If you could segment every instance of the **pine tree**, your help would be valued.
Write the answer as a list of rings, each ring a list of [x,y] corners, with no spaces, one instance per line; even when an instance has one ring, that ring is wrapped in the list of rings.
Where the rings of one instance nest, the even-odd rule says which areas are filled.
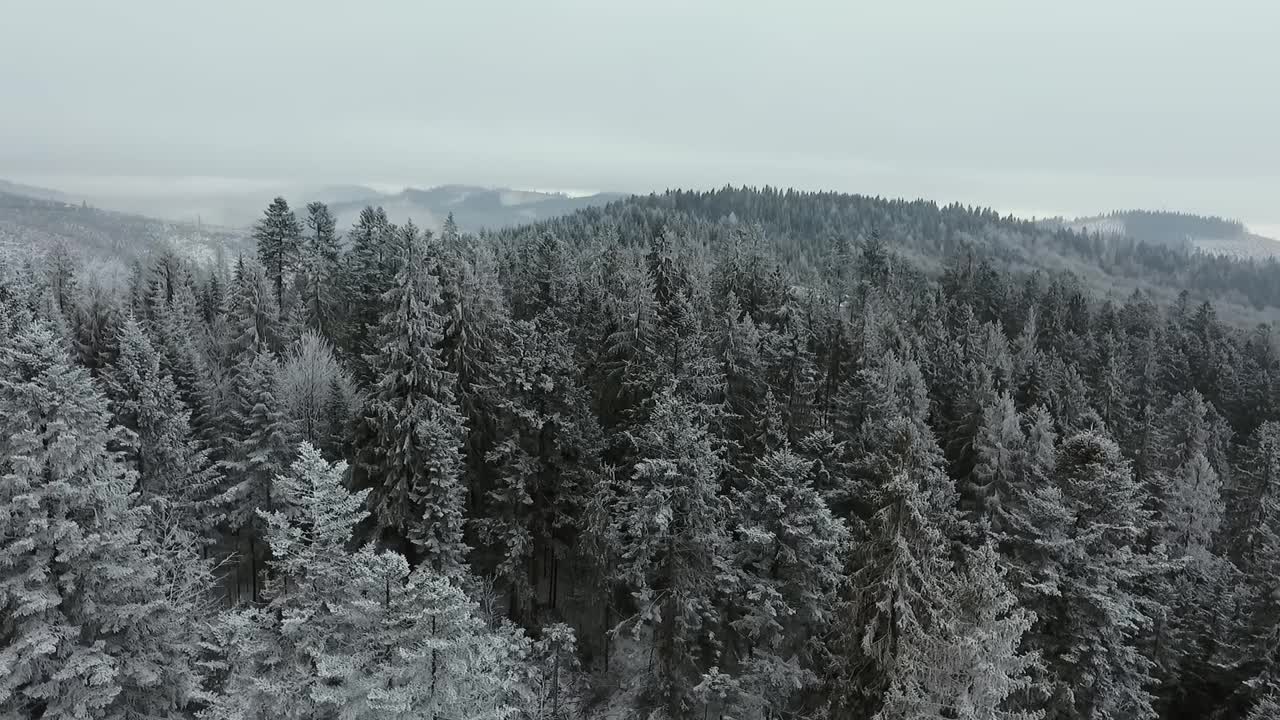
[[[269,352],[259,352],[249,358],[238,368],[234,416],[236,432],[231,439],[225,463],[226,474],[232,484],[220,500],[227,509],[230,528],[243,528],[252,524],[258,509],[271,510],[273,496],[272,485],[275,477],[285,469],[290,454],[286,424],[278,394],[278,380],[279,366]]]
[[[1280,577],[1280,423],[1266,422],[1255,431],[1244,451],[1241,487],[1235,504],[1237,509],[1233,535],[1236,560],[1244,578],[1244,613],[1248,616],[1236,631],[1234,642],[1240,649],[1235,658],[1253,687],[1266,691],[1280,690],[1280,587],[1276,579]]]
[[[912,365],[902,366],[891,355],[879,371],[866,376],[876,381],[868,398],[863,434],[866,449],[876,457],[868,464],[878,482],[865,498],[869,512],[855,534],[847,596],[840,609],[838,656],[830,680],[834,703],[843,713],[872,712],[886,701],[886,694],[911,668],[905,664],[923,643],[943,632],[948,577],[952,570],[943,528],[952,511],[950,481],[942,469],[942,459],[932,435],[921,421],[920,408],[909,403],[900,409],[884,402],[897,397],[896,391],[883,396],[877,393],[899,388],[902,381],[914,386],[917,396],[925,393]]]
[[[377,522],[397,541],[410,540],[435,572],[453,576],[464,566],[467,549],[462,539],[465,490],[461,483],[461,450],[466,432],[455,398],[456,377],[446,369],[437,349],[442,335],[442,318],[432,309],[438,300],[438,289],[427,265],[423,237],[411,223],[399,231],[399,269],[383,303],[389,308],[379,328],[379,351],[366,360],[377,376],[364,416],[373,429],[372,439],[363,450],[362,469],[366,483],[373,483],[372,501]]]
[[[760,453],[752,441],[759,436],[758,425],[760,421],[757,405],[764,396],[765,379],[760,355],[761,335],[750,315],[743,311],[736,297],[731,294],[726,301],[726,308],[719,324],[716,350],[725,380],[725,403],[730,414],[726,436],[731,441],[731,457],[736,466],[743,467]]]
[[[830,609],[835,605],[848,541],[847,526],[837,520],[810,484],[811,464],[785,446],[763,457],[745,486],[733,499],[735,540],[733,550],[737,581],[732,593],[741,600],[729,623],[740,640],[739,697],[735,699],[740,711],[782,709],[800,686],[816,683],[821,660],[810,639],[823,637],[832,619]]]
[[[118,339],[119,354],[114,364],[107,372],[107,389],[114,423],[132,432],[134,436],[126,455],[137,475],[137,491],[144,497],[159,497],[183,508],[189,520],[193,520],[199,503],[206,499],[217,481],[214,468],[206,452],[194,440],[190,425],[190,412],[181,401],[171,377],[161,369],[160,357],[136,320],[130,316],[123,322]]]
[[[980,518],[995,536],[1002,536],[1009,528],[1007,501],[1019,483],[1025,439],[1021,425],[1021,418],[1015,410],[1012,397],[1006,393],[1000,393],[993,403],[984,405],[981,411],[982,421],[973,445],[975,461],[968,490]]]
[[[1188,395],[1176,396],[1165,413],[1163,437],[1168,444],[1166,465],[1163,469],[1166,487],[1162,488],[1160,520],[1164,530],[1164,538],[1171,556],[1176,558],[1188,556],[1202,561],[1209,552],[1211,543],[1222,520],[1221,481],[1207,459],[1209,434],[1206,416],[1208,409],[1201,395],[1194,390]]]
[[[1022,418],[1025,441],[1017,462],[1017,480],[1002,511],[1002,530],[994,532],[1009,577],[1022,606],[1038,613],[1047,612],[1059,595],[1057,571],[1066,547],[1066,535],[1073,521],[1062,490],[1053,481],[1057,457],[1056,448],[1057,438],[1052,418],[1043,405],[1035,405]]]
[[[376,344],[380,323],[386,309],[383,298],[392,285],[397,261],[397,232],[381,208],[366,207],[362,211],[356,223],[347,234],[349,246],[344,262],[344,279],[342,286],[346,290],[351,311],[344,329],[346,336],[343,348],[350,359],[353,373],[361,388],[370,388],[376,379],[374,371],[368,367],[366,358],[379,350]]]
[[[266,607],[230,611],[216,627],[215,644],[228,673],[205,717],[285,718],[340,717],[348,718],[505,717],[522,690],[518,683],[528,642],[511,630],[490,631],[477,609],[450,580],[423,566],[411,573],[404,557],[368,546],[352,551],[348,548],[356,524],[365,514],[365,492],[351,494],[343,488],[344,466],[327,464],[316,450],[304,442],[290,472],[276,479],[283,501],[276,511],[264,513],[274,572]]]
[[[278,492],[274,486],[275,479],[288,465],[291,453],[287,427],[278,396],[278,364],[269,352],[261,351],[242,359],[235,377],[233,404],[232,433],[228,440],[222,467],[226,487],[210,502],[217,508],[224,527],[235,535],[238,544],[242,538],[248,541],[247,552],[236,550],[247,556],[249,564],[249,598],[255,602],[260,596],[260,572],[264,549],[260,543],[263,528],[258,515],[259,510],[270,511],[278,499]]]
[[[277,308],[286,308],[285,297],[292,273],[296,269],[301,251],[301,228],[294,214],[283,197],[276,197],[264,212],[264,216],[255,224],[252,236],[257,245],[258,258],[272,287]]]
[[[933,634],[904,636],[899,670],[887,691],[884,703],[875,717],[880,720],[944,717],[971,720],[1034,720],[1044,713],[1019,707],[1033,686],[1029,675],[1037,657],[1020,649],[1023,634],[1032,626],[1033,616],[1018,607],[1014,596],[1007,590],[997,566],[996,553],[990,545],[985,545],[971,554],[963,574],[955,580],[948,605],[943,611]]]
[[[719,495],[720,476],[725,461],[696,406],[680,398],[671,387],[658,396],[648,422],[629,435],[639,457],[630,482],[622,486],[612,508],[609,533],[618,560],[616,577],[631,588],[639,614],[634,618],[636,633],[644,632],[656,658],[649,684],[654,701],[674,718],[690,712],[689,690],[710,663],[718,613],[715,598],[720,582],[729,575],[726,503]]]
[[[108,425],[107,405],[86,371],[72,366],[59,340],[43,325],[32,325],[0,348],[0,495],[8,499],[0,518],[0,628],[0,715],[7,717],[81,718],[86,717],[158,717],[176,715],[200,692],[200,672],[195,663],[197,625],[200,620],[199,586],[204,572],[184,535],[167,544],[163,532],[145,533],[142,528],[167,525],[131,502],[132,472],[108,447],[118,436]]]
[[[1144,553],[1140,544],[1142,528],[1149,522],[1149,514],[1142,509],[1140,491],[1114,442],[1096,432],[1084,432],[1066,440],[1058,449],[1054,475],[1072,522],[1067,528],[1058,554],[1041,570],[1042,576],[1056,578],[1057,603],[1041,612],[1037,607],[1038,621],[1033,633],[1055,685],[1047,710],[1047,718],[1115,717],[1154,718],[1151,691],[1151,662],[1138,651],[1137,640],[1151,623],[1138,595],[1138,587],[1161,568],[1162,557]]]
[[[324,203],[312,202],[307,205],[306,233],[301,253],[301,265],[303,270],[302,303],[307,325],[329,339],[342,336],[339,327],[343,311],[340,303],[341,263],[339,240],[336,231],[336,221]]]
[[[567,327],[545,313],[530,321],[516,321],[506,361],[496,384],[495,442],[485,458],[495,473],[486,510],[489,516],[479,523],[486,536],[495,542],[503,555],[497,571],[512,584],[513,617],[529,618],[533,603],[532,593],[537,586],[536,559],[544,557],[544,572],[550,575],[547,604],[554,607],[558,589],[556,567],[579,530],[573,520],[581,515],[588,494],[598,486],[602,436],[589,410],[589,395],[577,379]]]
[[[275,349],[279,344],[279,305],[270,287],[270,279],[261,266],[253,261],[241,258],[237,265],[232,285],[228,311],[228,330],[231,347],[228,354],[230,362],[234,364],[245,354],[252,354],[267,349]]]
[[[72,323],[77,361],[96,376],[112,363],[118,350],[116,342],[121,320],[114,296],[98,285],[92,285],[87,289],[85,298],[78,306]]]

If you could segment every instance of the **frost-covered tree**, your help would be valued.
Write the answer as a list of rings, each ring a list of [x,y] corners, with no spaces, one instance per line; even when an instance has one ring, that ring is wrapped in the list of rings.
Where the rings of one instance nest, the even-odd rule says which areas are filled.
[[[1137,643],[1152,623],[1138,593],[1140,586],[1163,566],[1162,555],[1147,553],[1140,540],[1151,515],[1142,509],[1140,491],[1116,444],[1106,436],[1090,430],[1069,438],[1058,448],[1053,476],[1070,519],[1054,550],[1038,573],[1043,582],[1054,582],[1056,591],[1049,605],[1033,608],[1039,618],[1032,632],[1035,646],[1041,650],[1053,683],[1046,718],[1154,717],[1151,691],[1151,661],[1140,652]]]
[[[1242,466],[1240,496],[1237,500],[1239,518],[1236,522],[1236,562],[1246,580],[1243,589],[1246,618],[1237,630],[1238,638],[1233,641],[1240,648],[1236,661],[1255,689],[1251,694],[1256,695],[1258,691],[1280,691],[1280,423],[1266,422],[1254,432],[1245,449]]]
[[[236,375],[232,430],[222,464],[225,488],[210,502],[217,510],[223,526],[238,537],[247,539],[248,549],[250,599],[256,600],[260,596],[259,572],[264,550],[260,543],[263,528],[258,515],[259,510],[270,511],[277,498],[273,480],[288,466],[291,454],[287,425],[278,396],[278,364],[272,355],[264,350],[243,358]]]
[[[343,419],[328,416],[335,402],[342,403],[351,395],[350,380],[334,355],[331,344],[317,331],[308,329],[285,357],[280,368],[278,378],[280,405],[292,437],[332,452],[334,425]],[[342,397],[333,398],[335,393]]]
[[[1231,582],[1229,565],[1213,552],[1224,511],[1220,477],[1208,460],[1210,436],[1209,407],[1197,391],[1175,396],[1163,415],[1161,434],[1164,457],[1158,468],[1156,494],[1156,536],[1173,562],[1167,575],[1151,582],[1153,626],[1151,655],[1158,665],[1161,677],[1166,683],[1183,684],[1185,674],[1200,674],[1199,664],[1213,662],[1214,635],[1220,635],[1230,611],[1221,600]]]
[[[1030,673],[1038,658],[1021,648],[1022,637],[1032,625],[1033,616],[1017,606],[1016,599],[1006,588],[993,547],[989,544],[970,554],[963,573],[952,581],[948,604],[940,615],[938,626],[927,635],[908,635],[903,638],[899,668],[875,717],[879,720],[911,720],[917,718],[954,718],[966,720],[1034,720],[1043,716],[1041,711],[1025,709],[1033,683]]]
[[[307,205],[306,227],[300,253],[300,266],[303,274],[301,292],[301,305],[307,326],[314,329],[323,336],[330,339],[341,336],[339,326],[345,311],[341,304],[342,293],[341,256],[340,242],[336,230],[336,220],[325,203],[313,202]]]
[[[697,407],[669,388],[659,395],[648,421],[629,435],[639,458],[629,483],[622,484],[611,511],[610,536],[617,557],[616,576],[632,590],[638,612],[634,620],[635,633],[645,637],[655,656],[650,686],[654,702],[674,718],[690,712],[689,690],[713,660],[718,616],[715,598],[721,583],[729,581],[727,507],[718,490],[726,462]]]
[[[734,542],[732,548],[736,580],[733,590],[738,606],[731,609],[730,625],[736,634],[739,659],[734,705],[741,711],[756,712],[784,708],[800,688],[816,683],[823,658],[811,639],[825,636],[832,620],[848,537],[847,527],[833,515],[810,482],[812,464],[785,447],[764,456],[733,501]]]
[[[509,628],[490,630],[475,605],[449,579],[424,566],[411,572],[403,556],[367,545],[354,551],[349,547],[354,527],[365,514],[365,491],[353,494],[343,487],[344,466],[327,464],[316,449],[304,443],[290,472],[276,479],[282,501],[278,510],[264,514],[274,573],[266,606],[229,611],[217,625],[214,644],[226,673],[205,717],[276,718],[498,718],[508,716],[522,696],[527,640]]]
[[[100,285],[94,284],[86,287],[84,299],[78,304],[71,322],[77,361],[96,376],[113,361],[117,350],[117,337],[121,320],[116,298]]]
[[[342,345],[350,360],[353,373],[363,389],[374,383],[373,371],[367,366],[366,357],[377,352],[378,328],[385,310],[383,298],[392,285],[397,261],[397,231],[381,208],[366,207],[362,210],[356,223],[347,233],[348,249],[343,261],[343,287],[348,294],[349,312],[344,330],[345,340]]]
[[[540,638],[533,643],[529,655],[529,699],[525,704],[523,715],[531,720],[553,719],[563,717],[575,697],[575,691],[580,690],[576,681],[580,677],[576,672],[579,668],[575,633],[571,627],[563,623],[553,623],[542,628]]]
[[[114,423],[134,433],[125,453],[137,475],[137,491],[145,497],[158,496],[183,507],[189,516],[196,514],[198,504],[207,499],[217,481],[216,471],[206,452],[194,440],[190,425],[190,412],[181,401],[171,377],[161,369],[160,358],[138,322],[130,316],[123,322],[118,339],[118,357],[106,373],[106,386]]]
[[[462,484],[461,451],[466,431],[455,397],[456,377],[447,369],[437,349],[442,335],[442,317],[434,311],[439,289],[428,267],[424,238],[411,223],[400,230],[398,239],[399,265],[394,284],[383,300],[388,309],[379,328],[378,352],[366,358],[376,377],[363,417],[371,437],[361,451],[361,477],[373,490],[371,497],[377,522],[396,541],[410,540],[423,560],[438,572],[453,576],[464,566],[467,549],[463,541],[465,489]]]
[[[172,717],[179,714],[200,692],[197,635],[205,570],[194,553],[191,539],[145,508],[132,502],[133,472],[108,446],[115,440],[105,401],[85,370],[72,366],[61,342],[45,327],[34,323],[0,348],[0,496],[6,499],[0,518],[0,716],[56,718]]]
[[[279,319],[280,305],[272,291],[270,278],[256,262],[242,258],[237,263],[228,304],[228,331],[231,348],[229,359],[231,363],[237,362],[242,355],[276,347],[279,339]]]
[[[1021,424],[1021,417],[1016,411],[1012,397],[1006,393],[1000,393],[993,402],[982,407],[982,418],[973,447],[975,462],[970,478],[969,493],[974,502],[978,520],[985,523],[991,533],[999,537],[1009,529],[1009,498],[1017,489],[1022,479],[1024,445],[1025,439]]]
[[[511,582],[514,617],[530,617],[537,574],[536,559],[550,557],[549,605],[554,606],[558,585],[554,566],[577,534],[575,521],[587,502],[587,495],[599,488],[601,437],[595,418],[590,415],[587,390],[577,378],[567,329],[545,314],[530,320],[515,322],[508,352],[495,385],[494,443],[486,458],[493,471],[493,488],[488,492],[487,517],[478,524],[501,551],[498,572]]]
[[[1200,561],[1204,560],[1222,520],[1223,508],[1220,477],[1207,459],[1209,434],[1206,403],[1197,391],[1174,398],[1165,414],[1163,437],[1167,448],[1166,465],[1163,469],[1166,485],[1161,490],[1159,519],[1163,528],[1163,537],[1172,558],[1188,557]]]
[[[257,245],[258,258],[272,287],[277,308],[286,308],[285,298],[286,290],[291,282],[292,274],[297,268],[302,247],[301,228],[295,215],[284,198],[276,197],[264,212],[263,216],[254,226],[252,236]]]
[[[885,694],[910,672],[912,653],[944,632],[949,576],[952,571],[943,534],[938,525],[939,509],[932,506],[933,488],[946,482],[936,450],[931,463],[901,462],[870,499],[874,509],[854,542],[847,597],[839,609],[837,656],[830,682],[834,702],[842,713],[873,712],[886,700]],[[931,437],[912,437],[910,424],[899,423],[903,443],[932,442]],[[930,453],[919,453],[907,458],[928,458]]]

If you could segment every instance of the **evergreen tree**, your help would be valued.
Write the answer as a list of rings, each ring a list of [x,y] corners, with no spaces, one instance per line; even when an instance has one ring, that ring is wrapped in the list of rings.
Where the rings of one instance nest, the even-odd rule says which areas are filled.
[[[746,601],[733,611],[730,624],[737,636],[741,658],[738,704],[740,711],[770,712],[787,707],[798,687],[815,683],[822,658],[809,639],[823,637],[832,618],[830,612],[837,598],[848,535],[847,527],[833,516],[809,481],[811,465],[785,446],[763,457],[744,490],[734,497],[734,566],[738,575],[733,595]]]
[[[356,523],[364,516],[365,491],[353,495],[343,488],[344,465],[328,465],[314,448],[304,443],[291,471],[276,479],[282,501],[277,510],[264,514],[274,573],[267,606],[230,611],[219,623],[214,638],[223,663],[229,670],[205,717],[284,718],[342,717],[347,718],[507,717],[521,694],[520,669],[528,642],[511,630],[490,631],[477,609],[449,580],[423,566],[411,573],[404,557],[367,546],[353,552],[348,549]]]
[[[344,281],[342,285],[348,294],[348,301],[351,311],[347,319],[345,330],[347,336],[343,347],[350,358],[354,376],[362,388],[370,388],[376,379],[374,371],[368,367],[366,358],[378,350],[376,343],[379,333],[379,325],[386,309],[383,298],[392,285],[398,256],[398,233],[381,208],[366,207],[362,210],[356,223],[347,234],[349,246],[344,262]]]
[[[283,197],[276,197],[264,212],[264,216],[254,225],[252,237],[257,244],[258,259],[273,290],[277,308],[284,308],[286,291],[301,254],[301,228],[294,214]]]
[[[306,234],[301,253],[301,264],[304,274],[302,286],[302,303],[307,325],[328,339],[340,336],[339,325],[343,312],[340,302],[341,264],[339,240],[336,231],[336,221],[325,204],[317,202],[307,204]]]
[[[602,439],[594,418],[590,414],[587,390],[577,380],[567,326],[561,326],[546,314],[532,320],[515,322],[507,360],[497,388],[495,440],[486,460],[494,469],[494,488],[489,492],[488,515],[480,524],[486,536],[495,541],[503,556],[497,571],[511,582],[514,617],[529,618],[537,581],[535,559],[551,557],[549,605],[554,606],[557,590],[554,567],[578,531],[574,519],[580,516],[588,494],[598,487]]]
[[[1149,521],[1149,514],[1142,509],[1140,492],[1114,441],[1096,432],[1084,432],[1066,440],[1058,449],[1054,474],[1070,519],[1058,553],[1044,565],[1039,575],[1056,580],[1057,604],[1037,613],[1038,621],[1033,633],[1035,645],[1041,649],[1054,684],[1046,718],[1126,717],[1139,718],[1154,717],[1151,692],[1151,662],[1138,650],[1137,641],[1151,624],[1137,591],[1146,579],[1160,570],[1161,557],[1145,553],[1139,543],[1142,529]]]
[[[875,717],[879,720],[943,717],[973,720],[1031,720],[1042,717],[1041,711],[1020,709],[1033,685],[1029,673],[1037,661],[1035,655],[1020,649],[1022,637],[1032,624],[1033,616],[1017,607],[1015,598],[1005,587],[992,546],[985,545],[971,555],[964,573],[956,579],[950,602],[942,614],[936,634],[928,636],[911,635],[904,637],[900,669],[886,693],[885,702]]]
[[[409,223],[399,232],[399,269],[383,303],[389,308],[379,328],[379,351],[366,359],[377,378],[363,416],[372,429],[372,441],[362,449],[362,480],[373,487],[371,498],[378,523],[396,541],[411,540],[426,563],[437,572],[453,577],[463,566],[467,549],[463,541],[465,491],[461,483],[461,452],[466,430],[455,399],[456,377],[446,369],[437,349],[442,336],[442,317],[433,310],[439,291],[427,265],[424,240],[416,227]]]
[[[249,598],[254,601],[259,600],[261,588],[259,578],[264,549],[260,543],[263,528],[258,515],[259,510],[270,511],[279,497],[273,481],[288,465],[291,452],[286,424],[278,396],[278,364],[269,352],[261,351],[243,359],[236,374],[232,430],[222,464],[226,487],[212,500],[226,529],[234,534],[238,544],[242,537],[248,541],[247,552],[237,550],[247,556],[249,564]]]
[[[726,505],[718,492],[725,461],[697,408],[669,388],[658,397],[647,424],[628,435],[639,459],[630,482],[620,487],[611,514],[609,534],[618,559],[616,576],[632,590],[639,613],[633,620],[637,635],[644,634],[655,658],[649,685],[655,703],[672,717],[687,715],[691,708],[689,690],[714,659],[715,635],[718,612],[715,599],[721,579],[729,577]]]
[[[117,360],[108,372],[106,385],[114,423],[134,433],[126,454],[137,476],[137,491],[144,497],[159,497],[185,508],[184,512],[190,516],[211,491],[216,481],[215,470],[206,452],[194,441],[190,425],[190,412],[181,401],[171,377],[161,369],[160,357],[136,320],[129,316],[121,328],[118,340],[119,352]]]
[[[979,517],[994,535],[1001,536],[1009,530],[1008,500],[1019,484],[1022,467],[1025,439],[1021,424],[1021,418],[1015,410],[1012,396],[1002,392],[993,403],[984,406],[981,412],[982,422],[974,442],[975,465],[971,474],[969,490]]]
[[[228,332],[231,345],[229,359],[231,363],[238,362],[243,355],[276,348],[279,344],[279,305],[271,290],[269,277],[262,267],[252,261],[241,258],[236,267],[228,307]]]
[[[200,604],[190,585],[199,583],[203,569],[191,553],[188,537],[168,545],[142,529],[156,522],[129,495],[135,479],[122,460],[108,449],[118,433],[109,427],[106,403],[85,370],[72,366],[59,340],[46,327],[34,323],[0,348],[0,495],[8,499],[0,524],[0,715],[17,718],[160,717],[179,713],[200,693],[200,672],[196,660]]]
[[[92,285],[87,289],[85,299],[78,305],[73,322],[75,353],[78,362],[97,377],[112,362],[118,349],[116,343],[121,320],[114,297],[98,285]]]
[[[908,663],[924,644],[944,631],[949,575],[952,570],[941,522],[950,514],[950,504],[940,505],[951,483],[942,469],[940,455],[931,434],[910,415],[875,402],[863,433],[870,452],[878,454],[873,466],[882,478],[866,498],[870,512],[855,538],[846,600],[841,605],[840,656],[833,668],[833,700],[842,713],[872,713],[892,696],[885,696],[913,670]],[[899,364],[890,356],[879,377],[883,384],[897,385]],[[883,426],[877,415],[891,413]]]

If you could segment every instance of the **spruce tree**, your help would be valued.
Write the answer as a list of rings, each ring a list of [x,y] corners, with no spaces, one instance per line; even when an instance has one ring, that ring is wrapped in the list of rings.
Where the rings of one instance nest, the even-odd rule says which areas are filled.
[[[486,507],[488,516],[479,525],[501,552],[498,572],[511,583],[514,617],[529,618],[537,582],[536,559],[544,558],[544,572],[550,575],[547,604],[554,606],[558,589],[556,567],[579,530],[574,520],[581,515],[588,494],[597,488],[600,473],[601,433],[589,410],[589,395],[577,378],[567,328],[545,313],[530,321],[518,321],[513,325],[509,353],[495,385],[495,441],[485,460],[493,468],[493,484]]]
[[[643,633],[655,657],[648,683],[653,702],[674,718],[691,712],[689,689],[714,661],[715,633],[719,612],[715,601],[721,578],[728,574],[727,505],[719,493],[720,474],[725,468],[724,459],[697,406],[681,398],[672,387],[659,394],[647,423],[628,434],[639,458],[629,483],[623,484],[611,510],[609,533],[617,558],[616,577],[631,588],[639,614],[633,619],[637,635]]]
[[[810,483],[811,464],[785,446],[763,457],[746,483],[746,488],[733,496],[733,563],[736,577],[732,595],[738,599],[729,623],[737,637],[739,660],[736,704],[740,711],[770,712],[787,706],[799,688],[816,683],[823,658],[821,648],[815,648],[813,639],[826,636],[841,581],[849,533],[844,523],[835,518]]]
[[[992,403],[984,405],[981,411],[982,421],[974,441],[975,464],[970,477],[969,492],[978,518],[996,536],[1000,536],[1009,530],[1008,505],[1010,496],[1017,490],[1021,477],[1025,439],[1021,424],[1021,418],[1015,409],[1012,397],[1006,393],[1000,393]]]
[[[264,216],[254,226],[252,236],[257,245],[258,258],[272,287],[277,308],[285,308],[286,290],[297,267],[301,251],[301,228],[296,217],[283,197],[276,197],[264,212]]]
[[[378,327],[385,312],[384,297],[392,285],[398,258],[398,233],[381,208],[366,207],[362,210],[356,223],[347,234],[349,245],[344,261],[342,286],[348,294],[348,300],[351,311],[346,323],[343,349],[350,359],[353,372],[359,385],[367,390],[376,380],[374,371],[368,367],[366,358],[377,351]]]
[[[937,627],[930,634],[904,636],[899,668],[886,693],[884,703],[875,716],[879,720],[903,720],[931,717],[961,718],[967,720],[1035,720],[1043,716],[1042,711],[1024,709],[1033,684],[1030,674],[1038,658],[1021,648],[1023,635],[1030,627],[1034,618],[1018,606],[997,567],[996,553],[990,545],[984,545],[970,555],[963,572],[953,580],[948,603],[939,616]]]
[[[6,717],[80,718],[87,717],[157,717],[177,715],[200,692],[200,671],[196,664],[200,587],[204,569],[190,551],[190,537],[179,535],[173,544],[164,543],[163,521],[132,501],[133,472],[108,446],[119,436],[109,425],[106,403],[85,370],[72,366],[60,341],[43,325],[33,324],[0,347],[0,495],[8,499],[0,520],[0,714]]]
[[[306,231],[301,252],[301,265],[304,275],[302,283],[302,306],[308,326],[330,339],[342,336],[339,327],[344,310],[341,304],[341,267],[340,246],[334,217],[325,203],[313,202],[307,205]]]
[[[423,566],[412,572],[404,557],[366,545],[354,551],[349,547],[355,526],[365,514],[365,491],[352,494],[343,487],[344,465],[326,463],[318,451],[305,442],[290,470],[276,478],[282,503],[264,517],[274,576],[266,591],[267,605],[231,611],[216,626],[213,644],[228,671],[204,717],[285,718],[343,717],[357,719],[508,716],[521,696],[520,670],[528,645],[521,635],[509,629],[490,630],[478,608],[449,579]]]
[[[868,379],[875,379],[864,410],[866,419],[862,432],[875,484],[867,488],[865,522],[856,526],[846,597],[840,607],[837,654],[830,680],[834,703],[841,713],[874,713],[886,700],[886,694],[913,669],[906,663],[926,643],[944,632],[949,575],[952,571],[944,529],[952,513],[952,483],[943,470],[938,447],[922,418],[919,405],[895,406],[902,381],[923,397],[924,390],[910,368],[891,356]]]
[[[462,569],[467,551],[463,538],[465,488],[461,484],[461,452],[466,430],[455,399],[456,377],[446,369],[438,351],[444,319],[433,309],[438,300],[438,287],[429,270],[424,239],[415,226],[408,224],[398,232],[399,268],[383,302],[388,309],[379,327],[378,352],[367,357],[367,365],[376,375],[363,416],[373,435],[361,450],[362,480],[372,486],[371,500],[378,523],[394,542],[411,541],[422,560],[437,572],[452,576]]]
[[[132,432],[134,437],[125,453],[137,475],[137,490],[144,498],[158,497],[183,508],[189,520],[194,520],[199,503],[207,499],[216,481],[216,472],[206,452],[194,440],[190,424],[190,412],[182,402],[171,377],[161,369],[160,357],[136,320],[130,317],[123,322],[118,339],[119,355],[113,366],[108,369],[106,386],[114,423]]]
[[[228,438],[222,466],[224,489],[210,501],[216,509],[224,527],[236,537],[237,543],[247,541],[248,548],[236,550],[247,557],[249,577],[248,586],[250,600],[255,601],[261,597],[260,571],[265,549],[260,542],[263,530],[257,511],[270,511],[278,499],[278,492],[274,486],[275,479],[288,465],[291,453],[288,430],[278,396],[278,364],[270,353],[264,350],[243,358],[236,371],[232,411],[231,434]]]
[[[1151,661],[1139,651],[1138,641],[1151,625],[1150,610],[1145,609],[1137,590],[1154,574],[1160,572],[1162,555],[1146,553],[1140,542],[1142,529],[1151,519],[1142,508],[1140,490],[1113,440],[1094,431],[1083,432],[1064,441],[1056,454],[1054,477],[1072,522],[1068,525],[1058,553],[1039,572],[1056,582],[1057,603],[1037,613],[1038,620],[1032,636],[1044,655],[1053,685],[1046,718],[1116,717],[1153,718]]]

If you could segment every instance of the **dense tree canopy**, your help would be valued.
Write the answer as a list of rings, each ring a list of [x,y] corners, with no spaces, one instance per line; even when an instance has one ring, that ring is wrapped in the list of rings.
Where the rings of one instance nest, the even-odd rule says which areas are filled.
[[[209,267],[161,251],[136,267],[126,288],[108,288],[61,249],[0,266],[0,717],[616,717],[1090,719],[1272,717],[1280,687],[1280,352],[1270,325],[1248,326],[1202,298],[1229,291],[1256,307],[1280,305],[1276,267],[1043,228],[978,209],[767,189],[655,195],[499,233],[425,232],[368,208],[344,235],[323,204],[308,205],[304,224],[279,199],[257,225],[258,254]],[[1151,281],[1177,276],[1191,293],[1106,292],[1116,277]],[[1049,250],[1083,273],[1033,269]]]

